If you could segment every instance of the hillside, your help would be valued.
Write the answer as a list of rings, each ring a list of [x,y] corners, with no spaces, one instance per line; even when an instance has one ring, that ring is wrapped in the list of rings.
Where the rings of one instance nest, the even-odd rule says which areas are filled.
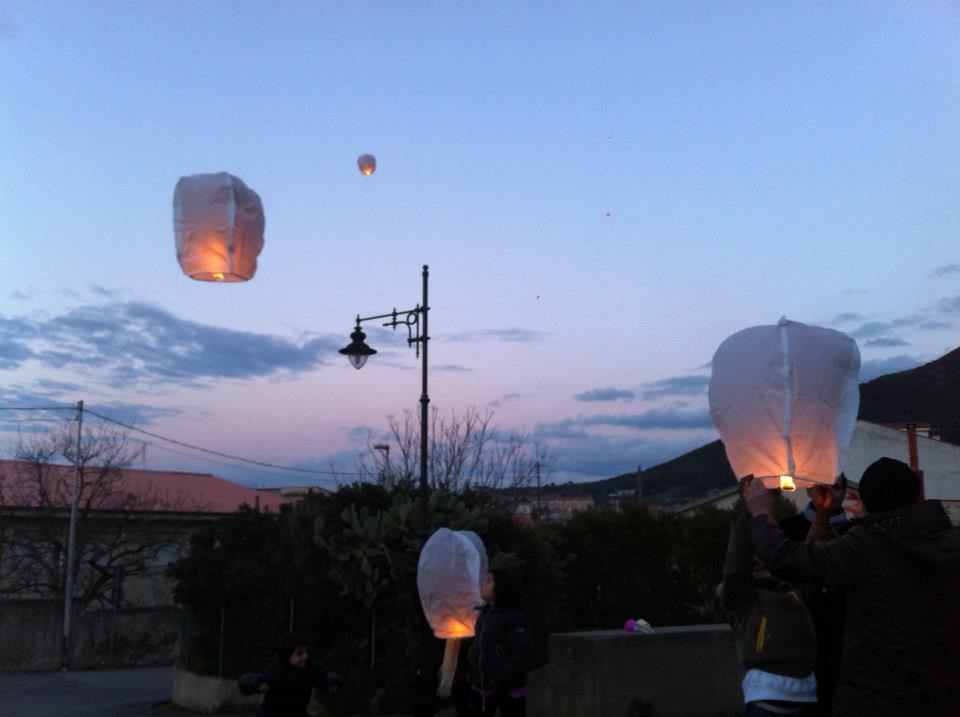
[[[655,466],[643,472],[643,498],[645,503],[663,506],[679,505],[697,499],[714,491],[735,486],[735,476],[726,458],[721,440],[716,440],[703,446],[664,463]],[[597,505],[606,504],[609,493],[614,491],[636,489],[636,472],[631,472],[603,480],[573,485],[579,494],[591,494]]]
[[[933,428],[939,429],[943,440],[960,445],[960,347],[934,361],[909,370],[883,376],[860,386],[860,418],[877,423],[910,422],[929,422]]]

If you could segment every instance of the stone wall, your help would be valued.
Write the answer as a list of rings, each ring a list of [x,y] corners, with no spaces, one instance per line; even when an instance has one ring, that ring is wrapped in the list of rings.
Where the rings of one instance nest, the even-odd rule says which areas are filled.
[[[82,612],[78,611],[73,616],[70,666],[74,669],[172,665],[179,651],[180,611],[175,607],[161,607]],[[63,602],[47,600],[0,600],[0,669],[33,670],[58,669],[61,665],[61,640],[63,621]]]
[[[629,717],[650,713],[658,717],[714,717],[719,714],[737,714],[742,705],[740,688],[741,672],[734,653],[732,633],[728,625],[701,625],[658,628],[651,634],[610,631],[554,634],[550,636],[548,665],[531,674],[528,704],[530,717]]]

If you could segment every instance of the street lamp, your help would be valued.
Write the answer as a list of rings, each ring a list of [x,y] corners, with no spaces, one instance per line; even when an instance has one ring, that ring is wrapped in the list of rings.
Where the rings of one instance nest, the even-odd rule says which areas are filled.
[[[427,329],[428,299],[428,266],[424,265],[422,271],[422,303],[410,309],[397,312],[395,308],[389,313],[364,317],[357,315],[354,329],[350,336],[352,342],[338,351],[347,357],[352,365],[358,370],[364,366],[368,358],[378,352],[365,343],[366,334],[360,329],[363,322],[380,319],[391,319],[383,324],[396,330],[397,326],[405,326],[408,331],[408,346],[413,345],[421,362],[422,374],[420,443],[420,478],[419,482],[420,502],[420,527],[425,535],[428,528],[427,518],[429,486],[428,479],[428,365],[427,352],[429,337]]]

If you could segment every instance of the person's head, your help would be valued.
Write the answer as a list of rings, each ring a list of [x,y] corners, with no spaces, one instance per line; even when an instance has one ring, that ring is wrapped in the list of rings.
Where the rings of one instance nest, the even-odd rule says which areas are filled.
[[[891,458],[883,457],[868,466],[861,477],[859,485],[859,494],[864,507],[868,513],[877,513],[905,507],[919,501],[920,497],[920,485],[918,476],[907,464]]]
[[[299,636],[291,634],[288,634],[281,637],[278,641],[276,647],[276,654],[279,659],[284,662],[288,662],[291,666],[298,668],[304,667],[307,663],[309,651],[307,641]]]
[[[521,600],[521,596],[519,583],[514,573],[504,568],[490,568],[486,574],[481,584],[481,596],[485,602],[496,607],[504,608],[511,607],[519,607]]]

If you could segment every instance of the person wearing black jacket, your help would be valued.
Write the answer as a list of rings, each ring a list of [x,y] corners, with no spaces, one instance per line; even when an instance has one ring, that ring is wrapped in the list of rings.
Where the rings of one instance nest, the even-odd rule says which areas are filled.
[[[834,717],[902,717],[909,714],[925,717],[956,717],[960,700],[960,542],[939,500],[920,501],[920,483],[910,467],[900,461],[882,457],[865,470],[858,487],[867,516],[856,520],[844,535],[830,542],[788,542],[772,514],[772,499],[760,481],[749,481],[742,494],[752,517],[749,525],[754,551],[772,573],[783,579],[843,587],[847,589],[843,649],[839,681],[834,698]]]
[[[306,641],[294,635],[284,635],[278,642],[275,656],[271,662],[258,672],[241,676],[238,685],[241,693],[245,695],[264,694],[264,699],[257,712],[257,717],[307,717],[307,709],[314,687],[326,688],[332,692],[338,688],[339,682],[335,673],[327,673],[310,661]]]
[[[511,572],[494,567],[487,573],[481,586],[481,596],[485,601],[475,627],[475,636],[468,653],[472,697],[477,716],[490,717],[499,713],[503,717],[523,717],[526,712],[527,667],[533,652],[532,634],[529,621],[521,609],[519,587]]]
[[[818,646],[817,662],[814,669],[817,683],[817,695],[816,714],[820,717],[831,717],[833,698],[839,676],[843,638],[845,603],[845,589],[835,586],[818,585],[811,583],[798,583],[797,586],[813,620]],[[847,486],[846,476],[842,473],[833,485],[822,489],[819,493],[812,489],[808,489],[809,503],[801,512],[780,521],[780,526],[789,541],[806,542],[810,529],[818,519],[826,524],[827,532],[822,536],[824,540],[832,540],[841,536],[849,526],[842,508]],[[822,490],[829,490],[829,496],[822,496]]]

